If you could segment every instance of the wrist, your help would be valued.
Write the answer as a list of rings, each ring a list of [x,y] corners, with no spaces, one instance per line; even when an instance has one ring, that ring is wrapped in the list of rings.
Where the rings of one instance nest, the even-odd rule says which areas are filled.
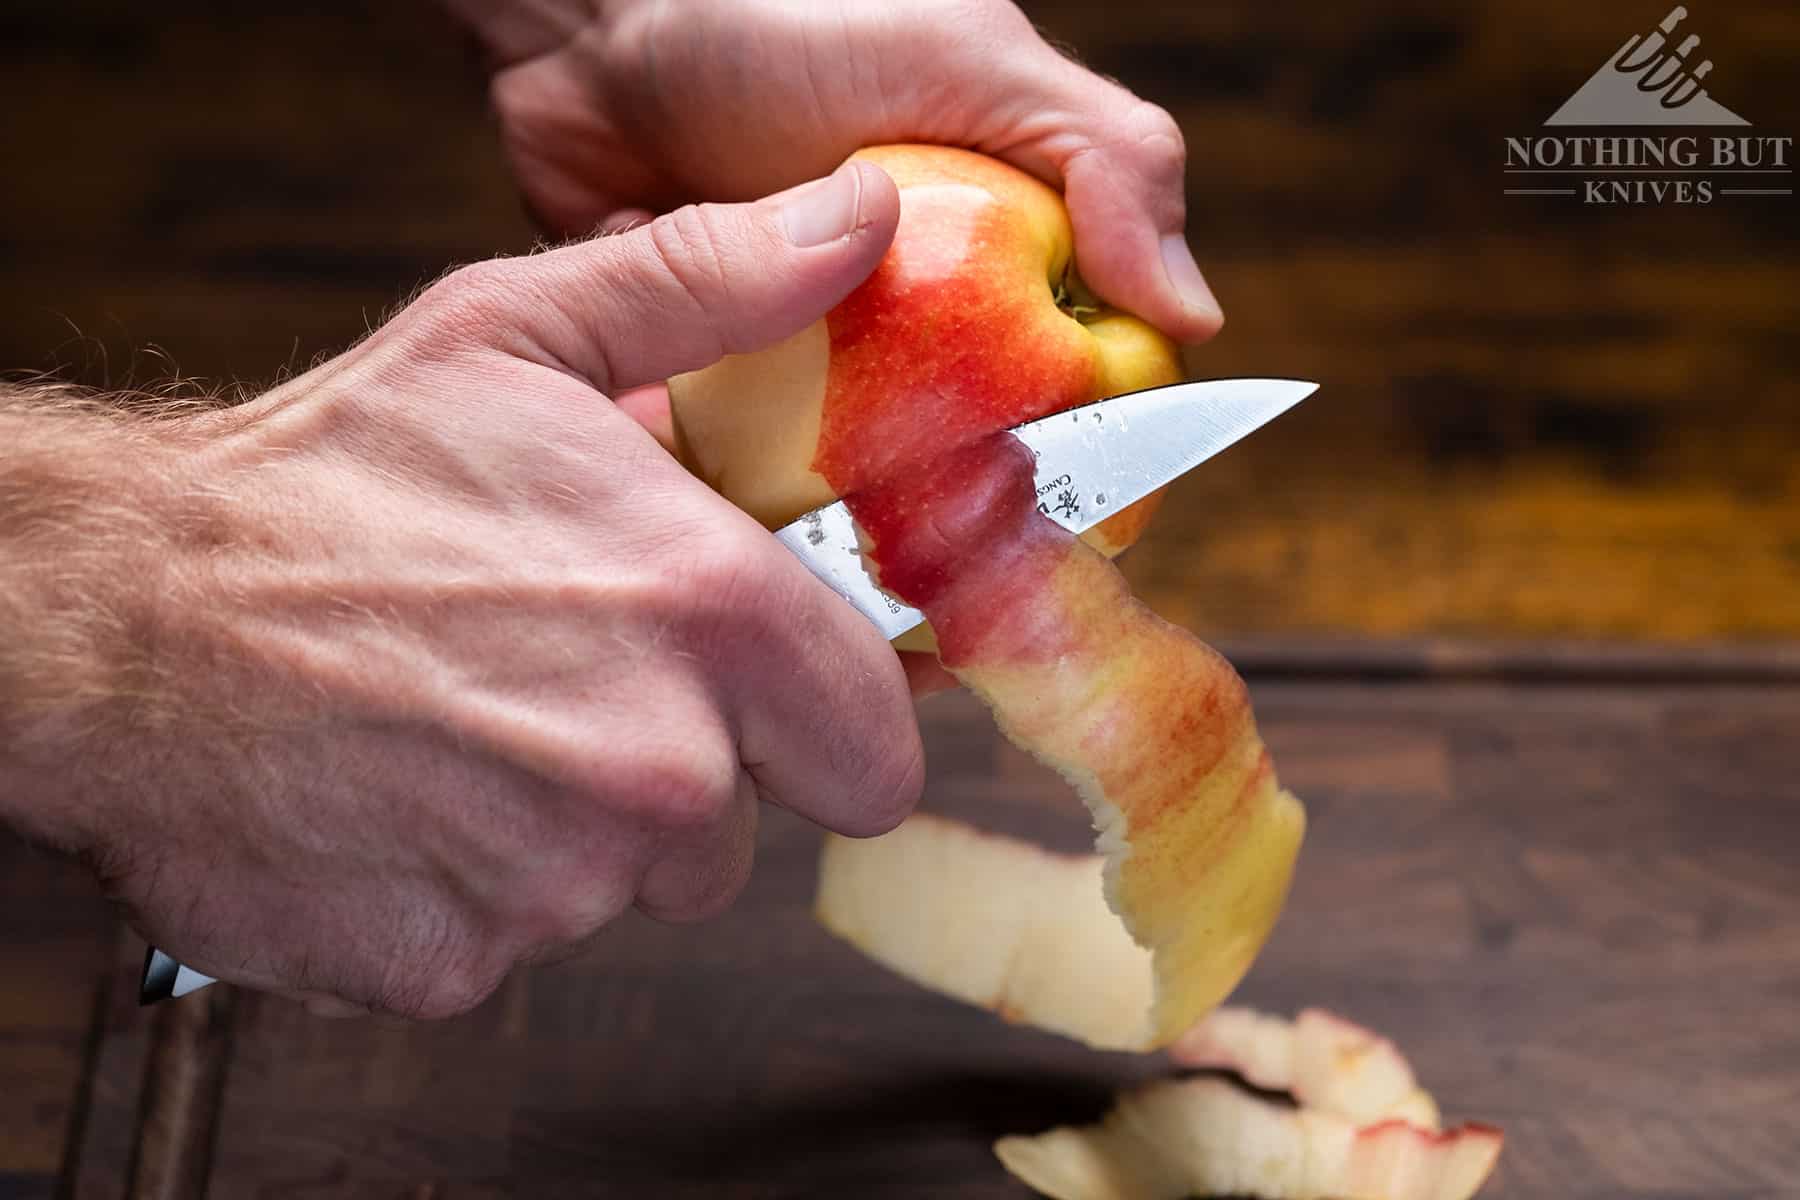
[[[109,777],[131,770],[134,736],[159,702],[155,632],[166,595],[184,446],[189,439],[184,421],[142,419],[69,393],[0,393],[0,606],[0,624],[10,632],[0,651],[0,818],[30,835],[73,851],[91,848],[92,813]]]

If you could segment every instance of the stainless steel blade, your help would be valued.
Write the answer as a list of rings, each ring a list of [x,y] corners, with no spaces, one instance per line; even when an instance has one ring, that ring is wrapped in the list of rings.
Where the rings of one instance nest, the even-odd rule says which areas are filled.
[[[1037,456],[1035,476],[1040,510],[1069,531],[1080,533],[1189,471],[1294,406],[1318,388],[1306,381],[1252,378],[1189,382],[1123,395],[1027,423],[1012,430]],[[842,501],[811,511],[775,534],[818,578],[854,606],[889,639],[922,622],[924,615],[883,592],[867,571],[853,519]]]

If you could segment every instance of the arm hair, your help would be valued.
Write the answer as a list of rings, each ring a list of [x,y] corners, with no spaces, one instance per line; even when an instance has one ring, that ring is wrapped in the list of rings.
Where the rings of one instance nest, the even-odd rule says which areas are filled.
[[[62,842],[51,795],[66,790],[45,780],[65,781],[103,753],[110,732],[155,718],[153,699],[159,694],[152,616],[162,598],[172,538],[166,513],[186,432],[181,416],[194,402],[143,404],[141,398],[102,395],[61,384],[0,384],[0,819]]]

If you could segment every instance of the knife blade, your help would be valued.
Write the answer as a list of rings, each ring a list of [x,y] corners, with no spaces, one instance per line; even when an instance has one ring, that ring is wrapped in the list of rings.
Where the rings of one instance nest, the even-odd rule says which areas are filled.
[[[1121,395],[1024,424],[1011,430],[1036,455],[1035,479],[1040,511],[1072,533],[1082,532],[1189,471],[1301,402],[1319,385],[1299,380],[1249,378],[1187,382]],[[854,522],[842,500],[808,512],[774,534],[818,578],[857,609],[890,639],[924,621],[923,614],[883,592],[868,571]]]
[[[1315,382],[1273,378],[1244,378],[1187,382],[1121,395],[1027,423],[1011,430],[1036,456],[1034,475],[1041,513],[1073,533],[1080,533],[1194,468],[1284,413],[1318,389]],[[842,500],[809,512],[775,532],[775,536],[819,579],[858,610],[890,639],[924,621],[924,614],[884,593],[867,570],[854,522]],[[139,1004],[149,1004],[197,991],[215,981],[151,947],[140,985]]]

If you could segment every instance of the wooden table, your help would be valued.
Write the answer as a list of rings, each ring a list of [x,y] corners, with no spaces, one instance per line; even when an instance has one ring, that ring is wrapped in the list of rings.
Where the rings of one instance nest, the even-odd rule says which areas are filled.
[[[1278,1011],[1323,1004],[1395,1036],[1451,1116],[1500,1123],[1509,1143],[1487,1197],[1750,1199],[1800,1195],[1800,698],[1792,657],[1386,652],[1344,647],[1336,664],[1319,651],[1245,650],[1261,719],[1284,780],[1307,801],[1313,824],[1287,914],[1237,999]],[[1154,1059],[1097,1054],[945,1000],[893,977],[821,931],[809,917],[817,834],[796,820],[769,815],[755,880],[733,913],[702,928],[623,920],[578,962],[520,973],[474,1014],[434,1026],[316,1020],[289,1003],[218,989],[147,1015],[131,1007],[127,979],[140,946],[126,947],[93,1050],[91,1098],[65,1184],[74,1196],[351,1198],[905,1196],[1022,1197],[988,1150],[995,1136],[1095,1117],[1118,1085],[1165,1069]],[[1073,849],[1086,840],[1074,803],[1043,771],[997,738],[977,704],[958,695],[925,704],[933,807]],[[176,1083],[146,1095],[141,1084],[152,1051]]]

